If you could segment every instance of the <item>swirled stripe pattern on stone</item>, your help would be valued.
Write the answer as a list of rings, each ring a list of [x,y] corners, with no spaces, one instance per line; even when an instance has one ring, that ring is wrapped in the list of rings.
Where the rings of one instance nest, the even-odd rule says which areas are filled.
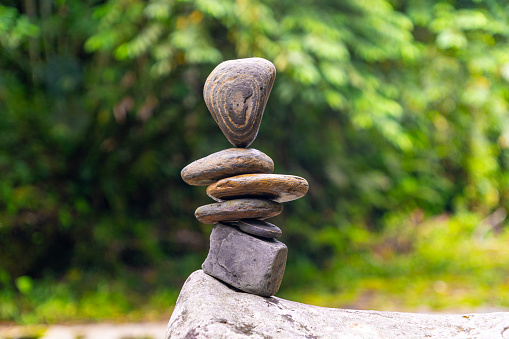
[[[260,58],[248,58],[227,61],[223,62],[214,69],[207,79],[204,88],[204,97],[206,104],[214,119],[228,140],[236,147],[248,147],[256,138],[265,107],[276,76],[276,69],[270,61]]]

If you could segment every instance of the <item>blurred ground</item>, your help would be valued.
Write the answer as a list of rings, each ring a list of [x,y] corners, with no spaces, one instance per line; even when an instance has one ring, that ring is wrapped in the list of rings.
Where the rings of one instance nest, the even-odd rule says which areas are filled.
[[[104,323],[73,325],[58,325],[46,327],[40,326],[8,326],[0,327],[0,339],[12,339],[16,338],[33,339],[37,338],[50,339],[108,339],[159,339],[164,337],[165,329],[168,322],[156,322],[154,323],[134,323],[120,324]]]

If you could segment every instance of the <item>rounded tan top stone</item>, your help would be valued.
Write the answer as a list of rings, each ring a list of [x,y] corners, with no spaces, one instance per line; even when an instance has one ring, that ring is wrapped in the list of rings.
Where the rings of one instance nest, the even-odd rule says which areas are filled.
[[[212,72],[206,80],[203,93],[206,104],[214,119],[228,140],[236,147],[248,147],[256,138],[265,107],[276,76],[276,68],[271,62],[262,58],[247,58],[222,62]]]

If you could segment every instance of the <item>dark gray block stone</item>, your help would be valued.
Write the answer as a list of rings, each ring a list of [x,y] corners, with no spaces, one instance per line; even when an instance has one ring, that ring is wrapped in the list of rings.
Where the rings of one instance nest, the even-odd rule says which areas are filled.
[[[285,244],[274,239],[264,239],[253,237],[236,229],[218,222],[214,227],[210,237],[210,248],[208,256],[202,266],[204,272],[242,291],[262,296],[271,296],[276,294],[280,286],[285,270],[288,249]]]

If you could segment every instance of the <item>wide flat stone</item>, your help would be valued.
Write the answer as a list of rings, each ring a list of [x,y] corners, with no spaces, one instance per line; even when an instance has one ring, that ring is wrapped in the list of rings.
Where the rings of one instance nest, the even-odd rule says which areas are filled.
[[[262,152],[255,149],[231,148],[217,152],[193,162],[184,168],[181,172],[182,179],[187,183],[191,185],[203,186],[211,184],[221,179],[242,174],[253,173],[272,173],[274,168],[273,160],[268,156]]]
[[[307,181],[303,178],[291,175],[267,174],[245,174],[222,179],[208,187],[206,193],[212,198],[218,201],[241,198],[263,198],[272,200],[280,203],[295,200],[302,197],[307,193],[309,186]]]
[[[288,249],[285,244],[273,239],[262,239],[251,236],[232,227],[217,223],[214,227],[210,237],[210,249],[207,257],[202,266],[204,272],[219,279],[228,284],[243,291],[263,296],[270,296],[276,294],[280,286],[285,270]]]
[[[219,339],[267,339],[271,338],[330,339],[342,338],[369,339],[392,338],[398,339],[417,338],[443,339],[448,338],[483,338],[488,339],[509,338],[509,312],[502,312],[479,314],[424,314],[326,308],[294,302],[276,297],[267,298],[236,291],[200,270],[190,275],[181,291],[167,328],[165,339],[193,338],[198,339],[212,338]]]
[[[207,224],[212,224],[223,221],[237,221],[243,219],[255,218],[256,219],[265,219],[273,217],[280,214],[284,207],[279,203],[267,200],[257,199],[236,199],[223,202],[210,204],[198,207],[195,212],[196,218],[201,222]]]
[[[248,147],[256,138],[265,107],[276,76],[276,68],[270,61],[260,58],[247,58],[225,61],[218,65],[207,78],[203,92],[205,102],[214,119],[228,140],[236,147]]]
[[[261,237],[268,238],[278,238],[283,234],[280,228],[273,224],[269,223],[265,221],[254,219],[242,219],[234,224],[241,230],[246,233]]]

